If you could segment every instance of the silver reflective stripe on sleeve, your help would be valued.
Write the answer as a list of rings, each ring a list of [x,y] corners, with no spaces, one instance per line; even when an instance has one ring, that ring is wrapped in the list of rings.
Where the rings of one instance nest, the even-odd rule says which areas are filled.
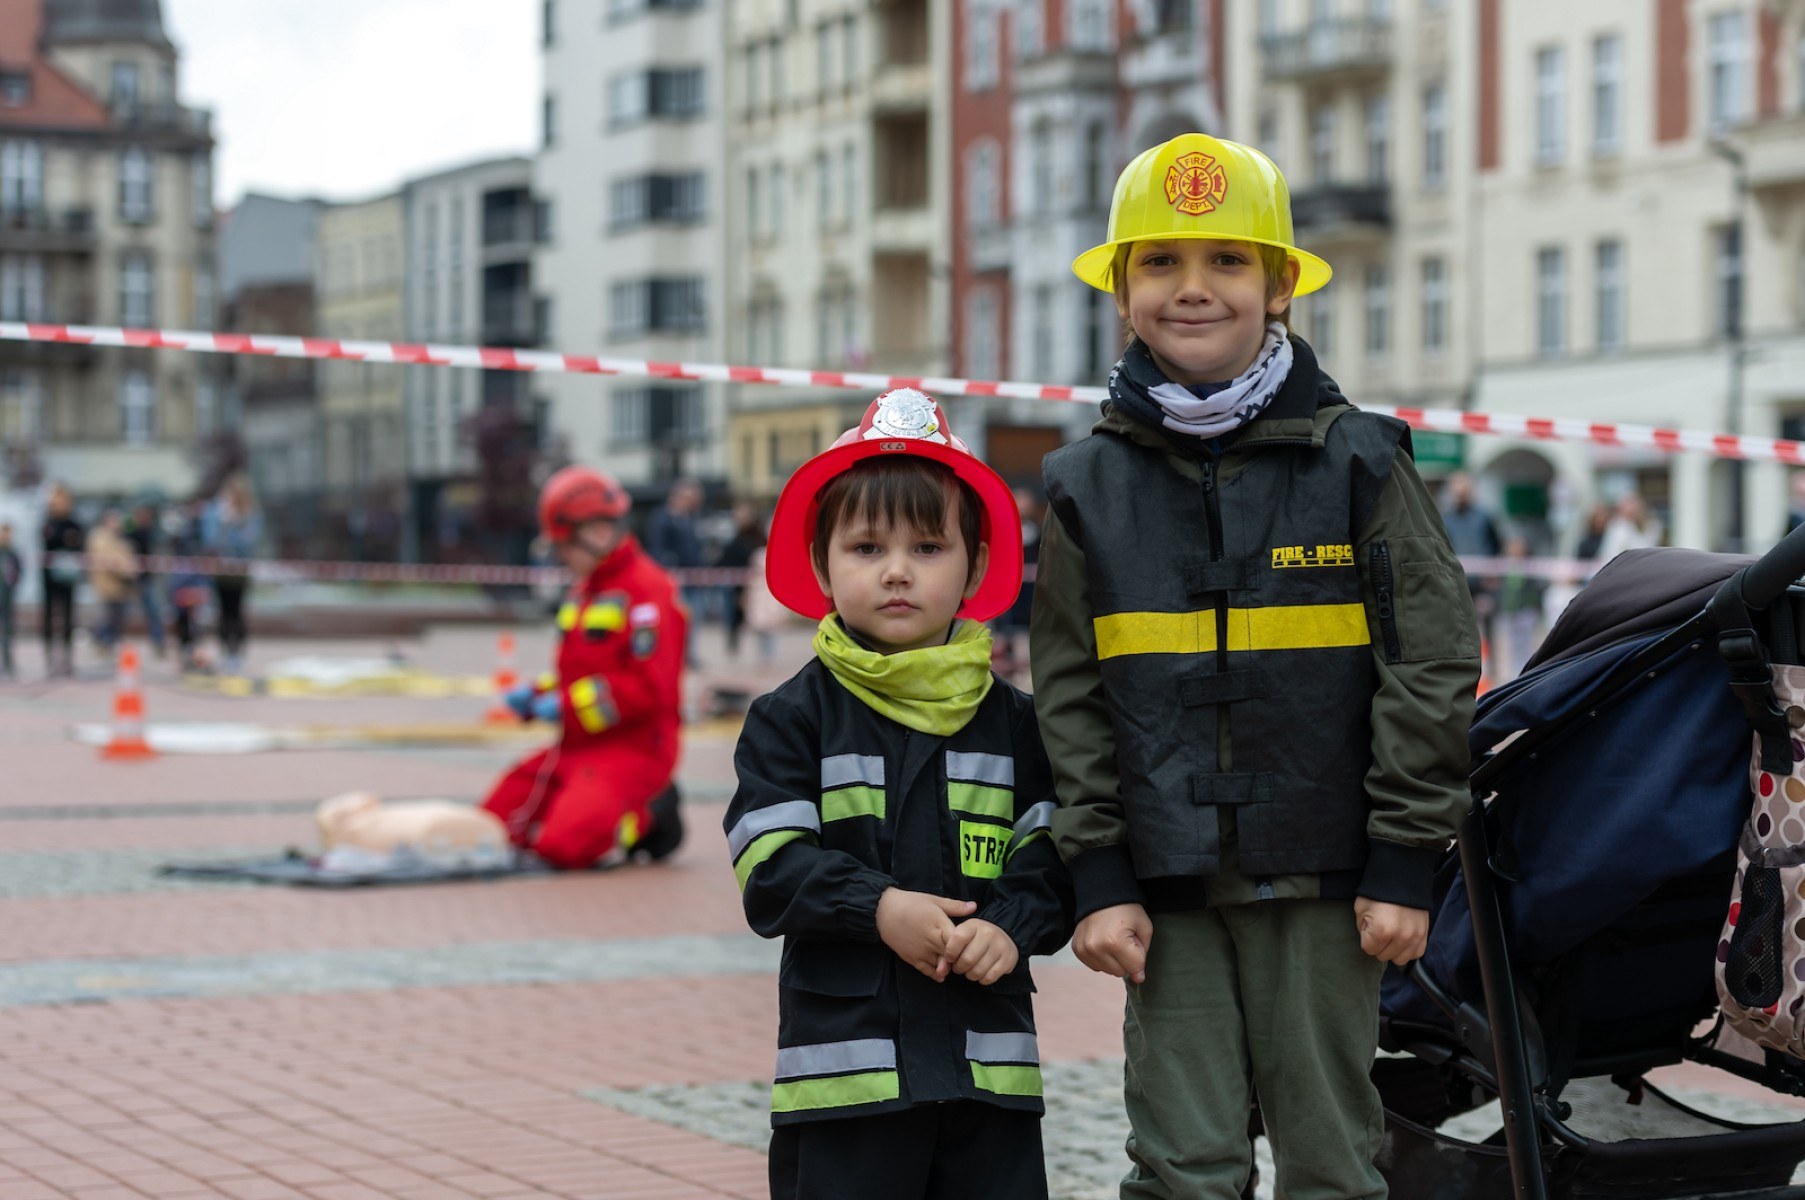
[[[1032,805],[1013,826],[1012,845],[1018,845],[1033,834],[1050,828],[1051,818],[1056,809],[1056,803],[1052,801],[1043,801]]]
[[[896,1068],[896,1047],[893,1041],[882,1039],[862,1039],[782,1048],[778,1050],[775,1075],[780,1079]]]
[[[824,790],[852,784],[864,784],[882,788],[885,781],[883,756],[846,754],[823,759],[821,763],[821,786]]]
[[[966,1057],[976,1062],[991,1063],[1039,1063],[1037,1040],[1033,1033],[989,1033],[967,1032]]]
[[[971,753],[948,751],[946,757],[947,776],[949,780],[967,781],[1009,788],[1014,787],[1014,761],[1012,757],[982,753]]]
[[[754,810],[746,814],[728,834],[730,857],[736,860],[749,843],[758,837],[773,830],[789,828],[803,829],[819,833],[821,826],[817,806],[810,801],[796,800],[781,803]]]

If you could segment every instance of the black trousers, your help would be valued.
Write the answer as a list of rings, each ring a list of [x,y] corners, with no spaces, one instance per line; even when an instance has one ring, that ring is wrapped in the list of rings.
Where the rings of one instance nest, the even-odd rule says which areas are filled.
[[[214,577],[213,583],[218,607],[218,637],[226,654],[236,656],[242,654],[246,638],[246,625],[244,617],[244,603],[249,584],[248,578],[236,576]]]
[[[75,586],[54,581],[47,570],[42,579],[43,589],[41,631],[48,660],[52,659],[52,644],[61,640],[65,664],[68,658],[73,636]]]
[[[807,1122],[773,1129],[769,1165],[772,1200],[1048,1200],[1039,1115],[970,1101],[921,1105],[889,1114]]]

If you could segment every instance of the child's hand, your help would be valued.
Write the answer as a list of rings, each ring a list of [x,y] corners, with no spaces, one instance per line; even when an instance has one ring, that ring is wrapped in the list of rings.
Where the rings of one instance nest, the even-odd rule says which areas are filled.
[[[1141,904],[1122,904],[1094,911],[1079,922],[1072,940],[1073,951],[1083,964],[1096,971],[1127,979],[1136,984],[1144,982],[1147,954],[1152,934],[1151,920]]]
[[[1382,961],[1402,966],[1421,957],[1425,953],[1429,924],[1429,913],[1425,910],[1356,897],[1354,909],[1363,951]]]
[[[976,908],[975,901],[955,900],[927,893],[910,891],[892,887],[882,893],[877,907],[876,924],[880,939],[906,962],[937,982],[944,981],[948,965],[944,957],[947,944],[955,929],[952,918],[969,916]]]
[[[988,921],[973,919],[959,924],[948,939],[939,964],[943,975],[947,969],[983,986],[989,986],[1012,971],[1019,961],[1019,950],[1013,940],[1004,930]]]

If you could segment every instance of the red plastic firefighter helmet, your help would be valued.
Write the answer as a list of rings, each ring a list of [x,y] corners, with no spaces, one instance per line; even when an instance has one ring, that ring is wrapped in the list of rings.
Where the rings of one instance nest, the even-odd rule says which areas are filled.
[[[631,498],[618,482],[605,473],[584,466],[570,466],[557,471],[543,486],[539,501],[539,519],[542,532],[554,542],[566,542],[573,537],[578,526],[591,520],[619,520],[631,510]]]
[[[785,483],[774,512],[766,555],[766,580],[775,599],[802,616],[818,620],[832,610],[831,599],[822,593],[812,569],[811,554],[820,493],[830,481],[857,463],[884,454],[912,455],[944,464],[977,495],[980,502],[980,538],[989,545],[988,570],[976,593],[960,607],[959,616],[986,622],[1007,610],[1020,592],[1022,569],[1021,518],[1011,489],[997,473],[970,452],[965,443],[951,434],[943,409],[930,395],[906,386],[885,392],[870,404],[860,424],[844,433],[826,450],[801,465]]]

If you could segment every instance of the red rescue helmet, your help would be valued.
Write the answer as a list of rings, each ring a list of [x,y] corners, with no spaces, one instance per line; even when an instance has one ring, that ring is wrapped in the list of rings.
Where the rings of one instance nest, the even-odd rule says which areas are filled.
[[[592,520],[619,520],[631,510],[631,498],[618,482],[605,473],[584,466],[570,466],[557,471],[543,486],[539,500],[539,520],[542,532],[554,542],[570,541],[579,525]]]
[[[980,539],[989,545],[988,569],[976,593],[959,608],[958,616],[986,622],[1010,608],[1021,589],[1022,542],[1019,510],[1009,485],[950,431],[943,409],[933,398],[914,388],[902,387],[884,393],[871,403],[859,425],[840,436],[830,447],[799,467],[783,486],[774,511],[766,553],[766,582],[777,601],[806,618],[820,619],[832,609],[831,599],[822,593],[812,569],[812,546],[821,492],[830,481],[859,462],[884,454],[913,455],[943,464],[974,491],[980,503]]]

